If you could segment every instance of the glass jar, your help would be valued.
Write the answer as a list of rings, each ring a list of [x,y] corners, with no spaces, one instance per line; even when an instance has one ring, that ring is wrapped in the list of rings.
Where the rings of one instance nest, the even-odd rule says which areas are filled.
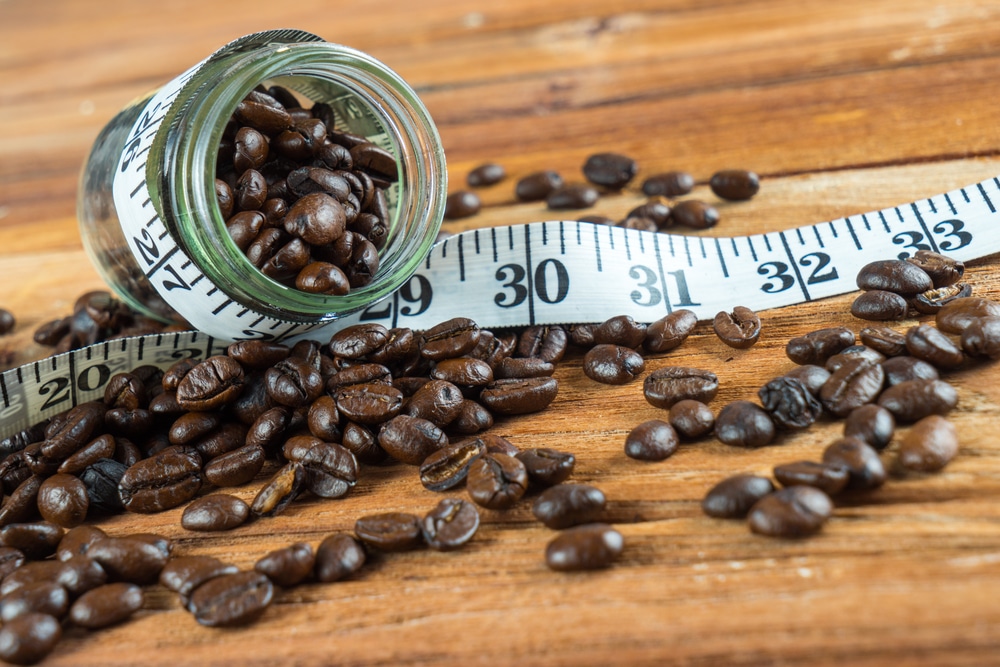
[[[78,216],[84,247],[103,279],[127,304],[139,312],[164,321],[183,320],[213,336],[229,339],[294,337],[369,306],[392,293],[411,277],[432,248],[441,223],[447,190],[445,157],[434,123],[414,91],[396,73],[368,55],[302,31],[281,30],[250,35],[230,43],[170,83],[125,107],[100,133],[83,168],[78,199]],[[222,135],[238,103],[259,84],[283,86],[315,102],[329,103],[337,112],[338,130],[360,134],[394,154],[398,168],[398,182],[387,191],[389,215],[386,243],[379,253],[379,267],[371,282],[342,296],[307,293],[272,280],[251,264],[229,236],[215,193],[216,157]]]

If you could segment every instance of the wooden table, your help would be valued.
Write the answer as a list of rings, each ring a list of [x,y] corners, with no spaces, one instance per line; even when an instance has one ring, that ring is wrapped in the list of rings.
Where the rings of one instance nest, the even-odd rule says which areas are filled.
[[[0,9],[0,301],[18,316],[18,329],[3,341],[13,363],[47,353],[29,342],[35,326],[68,312],[78,293],[102,285],[82,251],[74,214],[77,172],[99,128],[131,98],[162,83],[234,37],[273,27],[300,27],[370,53],[394,68],[420,92],[442,132],[454,190],[477,163],[492,159],[507,167],[509,178],[483,193],[484,211],[450,230],[551,218],[542,206],[515,203],[512,183],[530,171],[550,167],[576,179],[586,155],[610,149],[636,157],[644,174],[687,168],[703,183],[717,168],[751,168],[763,176],[762,191],[752,202],[721,206],[723,222],[705,236],[773,231],[910,201],[1000,174],[1000,140],[995,103],[1000,62],[1000,3],[987,1],[875,0],[643,1],[369,2],[223,3],[164,0],[157,3],[2,0]],[[603,665],[899,664],[1000,665],[1000,386],[993,363],[950,375],[961,399],[953,418],[963,443],[958,458],[938,475],[896,475],[879,491],[840,505],[820,535],[798,542],[754,537],[743,523],[709,519],[698,508],[706,489],[726,475],[747,471],[768,474],[773,464],[817,457],[842,427],[831,420],[756,452],[731,448],[711,439],[688,445],[663,463],[639,463],[623,456],[623,437],[637,423],[664,414],[642,401],[640,383],[603,387],[585,379],[577,353],[559,368],[560,395],[541,415],[501,421],[494,429],[521,447],[548,446],[576,452],[575,481],[597,484],[609,497],[608,517],[627,539],[623,558],[608,571],[569,575],[547,570],[542,554],[553,533],[533,520],[528,500],[506,513],[487,512],[477,537],[460,553],[417,552],[375,557],[359,577],[338,584],[308,584],[282,593],[260,621],[246,629],[201,628],[165,589],[150,587],[143,611],[124,625],[92,635],[71,629],[46,665],[297,665],[506,664]],[[302,540],[314,543],[375,509],[425,512],[440,498],[422,489],[410,467],[367,470],[360,485],[342,501],[303,501],[277,517],[220,535],[194,534],[179,528],[180,509],[149,517],[123,516],[102,525],[113,534],[155,530],[176,539],[178,554],[212,554],[245,568],[272,549]],[[722,346],[704,323],[679,351],[649,359],[650,369],[676,363],[715,369],[723,385],[712,407],[754,396],[761,383],[790,368],[783,342],[821,325],[863,326],[848,314],[850,295],[762,313],[765,333],[756,348],[738,352]],[[967,272],[979,295],[1000,297],[1000,262],[989,259],[972,263]],[[618,218],[644,199],[634,186],[588,210]],[[236,492],[252,498],[257,483]],[[694,194],[715,200],[702,184]]]

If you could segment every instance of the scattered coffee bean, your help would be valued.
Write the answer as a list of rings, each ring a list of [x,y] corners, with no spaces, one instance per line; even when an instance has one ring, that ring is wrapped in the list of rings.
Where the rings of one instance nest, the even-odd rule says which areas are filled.
[[[789,359],[800,365],[809,364],[824,365],[829,358],[855,343],[856,337],[853,331],[845,327],[834,327],[816,330],[792,339],[786,344],[785,351]]]
[[[462,190],[452,193],[447,197],[444,215],[444,219],[449,220],[456,220],[470,217],[478,213],[481,207],[481,202],[479,197],[474,193],[466,190]]]
[[[478,505],[490,509],[499,510],[511,508],[524,494],[528,485],[528,478],[526,466],[519,459],[503,454],[488,454],[478,458],[470,465],[467,477],[467,489],[470,496]]]
[[[59,525],[46,521],[26,523],[11,523],[0,528],[0,546],[16,549],[29,559],[35,560],[42,559],[54,554],[65,532]]]
[[[642,356],[634,350],[620,345],[598,344],[589,350],[584,357],[583,366],[584,373],[591,379],[602,384],[620,385],[625,384],[639,376],[645,369],[645,362]]]
[[[683,399],[670,407],[668,422],[682,439],[691,440],[697,439],[712,432],[716,418],[709,407],[700,401],[689,399]]]
[[[930,250],[920,249],[915,252],[913,256],[906,258],[906,261],[915,265],[925,271],[931,278],[935,289],[955,284],[963,277],[965,268],[963,263]]]
[[[188,599],[193,591],[202,584],[213,578],[224,575],[235,574],[239,571],[236,566],[224,563],[216,558],[208,556],[184,556],[171,558],[160,572],[159,583],[167,589],[179,594],[183,600]]]
[[[759,500],[749,512],[748,521],[751,530],[755,533],[767,536],[787,538],[800,538],[816,533],[832,514],[833,505],[827,494],[820,490],[809,486],[792,486],[775,492]]]
[[[887,359],[881,363],[885,376],[885,386],[890,387],[905,381],[917,379],[934,380],[939,379],[940,374],[934,366],[926,362],[907,355],[903,355]]]
[[[847,360],[835,371],[831,373],[830,377],[822,386],[819,397],[824,408],[833,415],[843,417],[859,406],[873,401],[879,394],[883,386],[885,374],[881,365],[860,357]]]
[[[777,378],[767,383],[758,391],[758,395],[764,408],[768,411],[776,424],[782,428],[791,429],[799,429],[808,427],[812,424],[821,416],[823,408],[819,401],[815,398],[806,385],[800,381],[786,376]]]
[[[535,500],[532,506],[532,512],[536,518],[549,528],[562,529],[581,524],[592,523],[598,520],[604,512],[606,501],[604,493],[595,487],[583,484],[558,484],[543,491]]]
[[[345,533],[336,533],[329,536],[322,541],[316,551],[314,568],[316,579],[321,582],[328,583],[341,580],[359,571],[364,564],[366,559],[364,548],[355,538]]]
[[[545,199],[547,207],[552,210],[563,210],[588,208],[596,203],[599,197],[598,191],[590,186],[579,184],[567,184],[558,187],[549,192]]]
[[[932,414],[945,415],[956,406],[958,397],[956,390],[947,382],[935,379],[915,379],[900,382],[886,389],[878,398],[878,405],[888,410],[898,422],[914,422]]]
[[[86,486],[78,477],[67,474],[56,474],[42,482],[39,488],[37,501],[39,511],[45,520],[65,528],[70,528],[80,525],[85,520],[89,506],[89,500]]]
[[[515,195],[517,199],[524,202],[541,201],[546,200],[551,193],[563,185],[563,180],[557,172],[551,171],[541,171],[525,176],[517,182],[515,189]]]
[[[61,619],[67,612],[69,605],[69,595],[66,589],[58,582],[51,582],[40,581],[27,584],[0,598],[0,619],[5,624],[20,616],[30,613],[42,613]]]
[[[668,197],[674,197],[687,194],[693,189],[695,182],[691,174],[681,171],[673,171],[657,174],[649,177],[642,183],[642,190],[645,195],[651,197],[661,196]]]
[[[648,403],[656,407],[668,409],[674,404],[685,399],[691,399],[707,403],[714,398],[718,390],[718,377],[711,371],[686,367],[670,366],[652,371],[644,380],[643,394]]]
[[[928,362],[940,369],[954,369],[961,365],[965,358],[961,349],[949,338],[935,327],[925,324],[921,324],[906,330],[906,343],[907,351],[914,357]]]
[[[722,199],[734,201],[741,201],[751,199],[759,190],[759,176],[752,171],[732,169],[719,171],[712,175],[709,184],[713,192]]]
[[[798,486],[808,486],[817,488],[829,495],[835,495],[845,488],[849,480],[849,473],[847,469],[841,466],[809,461],[799,461],[791,463],[783,464],[774,467],[774,478],[785,487]]]
[[[138,585],[127,583],[112,583],[98,587],[86,592],[74,602],[69,612],[69,618],[76,625],[89,629],[99,629],[123,622],[142,607],[144,599],[142,590]]]
[[[898,294],[884,290],[871,290],[864,292],[854,299],[851,306],[851,312],[856,318],[872,321],[899,320],[907,316],[908,306],[906,299]]]
[[[181,526],[188,530],[208,532],[230,530],[243,524],[249,516],[249,506],[240,498],[227,494],[212,494],[193,501],[184,509],[181,520]]]
[[[283,548],[272,551],[257,561],[254,567],[255,571],[265,575],[274,583],[283,587],[292,587],[306,580],[313,572],[315,557],[312,547],[308,544],[299,542]]]
[[[480,395],[480,400],[486,408],[497,414],[508,415],[527,414],[544,410],[554,399],[558,391],[558,383],[555,378],[547,377],[496,380],[485,387]]]
[[[862,267],[857,274],[856,285],[863,290],[882,290],[909,297],[928,290],[934,287],[930,276],[917,265],[903,260],[893,259],[874,261]]]
[[[223,627],[241,625],[249,623],[265,611],[272,601],[274,593],[273,585],[267,576],[252,570],[233,574],[225,574],[211,578],[193,590],[187,607],[199,624],[211,627]]]
[[[471,187],[482,187],[496,184],[505,178],[506,172],[502,165],[490,162],[482,164],[476,167],[469,172],[467,176],[467,184]]]
[[[420,524],[424,540],[430,548],[440,551],[450,551],[459,548],[468,542],[474,535],[478,529],[480,521],[479,514],[474,505],[458,498],[446,498],[427,514]]]
[[[878,451],[888,446],[894,434],[895,428],[895,420],[891,412],[879,405],[873,404],[866,404],[854,409],[847,415],[844,426],[844,436],[861,440]]]
[[[822,459],[824,463],[847,469],[849,476],[848,488],[859,490],[869,490],[879,487],[886,481],[887,473],[877,451],[862,441],[855,438],[844,437],[830,444],[823,452]]]
[[[202,484],[201,459],[196,453],[165,450],[163,452],[142,460],[126,470],[119,483],[122,506],[131,511],[141,513],[154,513],[175,507],[186,502],[195,496]]]
[[[935,314],[947,304],[960,298],[970,297],[972,293],[971,286],[965,283],[959,283],[953,285],[935,288],[918,294],[910,299],[909,303],[917,312],[925,314]]]
[[[684,342],[694,329],[697,323],[697,317],[692,311],[685,309],[679,309],[650,324],[646,329],[646,334],[643,344],[646,350],[655,353],[665,352],[676,348]]]
[[[62,629],[58,620],[47,614],[33,612],[25,614],[5,623],[0,630],[0,658],[12,664],[23,665],[35,664],[43,659],[55,648],[62,636]]]
[[[971,357],[994,359],[1000,358],[1000,317],[989,317],[973,320],[961,333],[961,348]]]
[[[700,200],[688,199],[676,203],[671,212],[671,218],[675,223],[693,229],[699,230],[711,228],[717,225],[720,219],[720,214],[716,208]]]
[[[679,443],[677,434],[672,426],[667,422],[656,419],[643,422],[632,429],[626,438],[624,449],[627,456],[634,459],[649,461],[658,461],[666,459],[676,451]]]
[[[419,519],[412,514],[397,512],[391,512],[366,516],[357,520],[355,524],[355,533],[360,540],[370,546],[386,552],[393,552],[411,550],[416,548],[423,544],[423,538]]]
[[[475,460],[486,454],[486,444],[482,439],[474,438],[449,444],[429,454],[420,465],[420,479],[425,488],[434,491],[444,491],[464,483],[468,473],[469,468]]]
[[[578,571],[600,569],[610,566],[620,555],[624,547],[624,540],[620,532],[605,523],[595,523],[576,526],[563,531],[546,546],[546,563],[549,568],[558,571]]]
[[[722,408],[716,418],[714,430],[716,437],[725,444],[742,447],[755,448],[765,446],[772,442],[776,434],[774,422],[764,409],[751,402],[743,400],[739,400],[728,404]]]
[[[713,328],[718,338],[727,345],[736,349],[747,349],[755,344],[759,339],[761,331],[761,323],[759,318],[751,309],[741,306],[736,306],[731,312],[723,311],[717,314],[713,321]]]
[[[583,166],[583,174],[591,183],[614,190],[619,190],[629,183],[638,171],[638,166],[634,159],[620,154],[607,152],[590,155]]]
[[[954,300],[941,308],[935,316],[935,324],[941,332],[960,335],[974,320],[989,317],[1000,317],[1000,302],[978,297],[968,297]]]
[[[899,462],[902,467],[911,470],[923,472],[933,472],[942,469],[957,455],[959,444],[957,432],[953,424],[940,415],[929,415],[916,422],[902,439],[899,451]]]
[[[888,327],[865,327],[859,332],[859,336],[861,343],[887,357],[894,357],[906,353],[905,339],[904,335]]]
[[[101,566],[107,573],[109,579],[144,585],[157,581],[160,573],[168,559],[168,554],[158,547],[135,536],[127,537],[109,537],[95,542],[88,550],[86,555]]]
[[[532,484],[547,487],[562,483],[571,475],[575,465],[575,458],[573,454],[548,448],[535,448],[517,452],[514,456],[524,464],[529,480]]]

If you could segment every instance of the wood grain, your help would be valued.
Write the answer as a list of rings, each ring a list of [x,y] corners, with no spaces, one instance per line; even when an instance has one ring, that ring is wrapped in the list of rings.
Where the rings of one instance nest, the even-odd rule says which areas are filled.
[[[688,168],[701,183],[693,195],[715,201],[704,184],[716,168],[752,167],[765,177],[760,195],[749,203],[721,204],[723,222],[706,237],[773,231],[903,203],[1000,174],[1000,137],[993,101],[1000,56],[1000,6],[996,2],[724,0],[500,2],[487,6],[455,1],[336,3],[220,3],[168,0],[158,3],[0,0],[0,302],[18,316],[18,329],[1,342],[11,364],[45,355],[30,337],[40,323],[67,313],[79,292],[102,286],[81,248],[74,215],[77,172],[97,132],[120,107],[241,34],[275,27],[296,26],[369,52],[400,72],[420,93],[438,124],[448,157],[453,191],[476,164],[491,159],[506,165],[509,179],[482,191],[483,213],[445,227],[452,230],[553,218],[542,206],[514,202],[513,180],[533,170],[555,168],[574,181],[587,154],[616,149],[638,159],[642,174]],[[627,460],[621,448],[628,429],[663,413],[643,402],[640,384],[606,387],[586,380],[576,352],[558,369],[560,396],[544,414],[499,421],[494,430],[521,446],[552,446],[577,453],[576,481],[597,484],[609,497],[608,516],[627,538],[623,559],[608,571],[571,575],[547,571],[542,552],[552,533],[533,520],[527,500],[508,512],[485,512],[480,534],[459,553],[418,552],[378,556],[352,581],[284,590],[261,620],[246,630],[200,628],[165,589],[150,587],[144,609],[129,623],[96,634],[70,629],[46,665],[466,665],[470,664],[657,665],[1000,664],[1000,391],[995,364],[980,365],[951,374],[961,402],[953,415],[962,443],[959,457],[939,475],[896,474],[878,492],[843,499],[820,536],[788,542],[751,536],[744,524],[706,518],[698,507],[705,490],[725,475],[748,471],[767,474],[776,463],[815,458],[842,428],[831,420],[758,451],[737,450],[710,439],[686,445],[667,461],[651,464]],[[181,530],[179,509],[152,516],[120,516],[103,524],[111,534],[153,530],[173,537],[179,553],[215,555],[245,568],[274,548],[348,529],[364,513],[391,510],[426,512],[440,497],[421,488],[411,467],[368,468],[357,488],[341,501],[302,501],[281,515],[219,536]],[[764,313],[763,340],[748,352],[723,347],[704,324],[680,350],[648,359],[648,369],[677,364],[714,369],[723,383],[713,407],[754,395],[761,384],[792,366],[782,352],[786,339],[823,325],[862,326],[848,314],[850,295]],[[1000,298],[1000,261],[988,257],[967,269],[977,294]],[[618,218],[644,199],[633,185],[589,210]],[[235,491],[252,498],[259,482]]]

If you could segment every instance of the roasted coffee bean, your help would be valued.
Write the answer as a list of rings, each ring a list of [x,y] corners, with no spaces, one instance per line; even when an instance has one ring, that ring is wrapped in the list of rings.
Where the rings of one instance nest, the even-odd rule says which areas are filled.
[[[0,580],[24,564],[25,560],[24,554],[19,550],[12,547],[0,547]]]
[[[952,285],[958,282],[964,275],[964,266],[962,262],[930,250],[920,249],[915,252],[913,256],[906,258],[906,261],[915,265],[923,270],[931,277],[934,287],[938,288]]]
[[[318,497],[331,499],[343,496],[356,484],[358,477],[358,465],[355,456],[347,449],[338,444],[319,442],[308,448],[299,460],[306,470],[306,489]]]
[[[895,330],[888,327],[865,327],[860,330],[859,335],[861,343],[887,357],[892,357],[906,353],[905,336]]]
[[[941,332],[953,334],[961,334],[972,321],[987,317],[1000,317],[1000,302],[978,297],[969,297],[954,300],[942,308],[935,316],[935,324]]]
[[[799,429],[808,427],[812,424],[821,416],[823,407],[806,386],[800,381],[786,376],[777,378],[764,385],[758,392],[761,403],[778,426],[788,429]]]
[[[492,415],[487,409],[475,401],[467,399],[462,402],[461,409],[457,417],[447,426],[450,433],[461,435],[472,435],[492,427],[494,423]]]
[[[474,505],[464,500],[456,498],[446,498],[439,502],[437,506],[425,515],[420,524],[424,540],[430,548],[440,551],[451,551],[459,548],[468,542],[474,535],[479,527],[480,519],[479,514]]]
[[[316,549],[314,572],[317,580],[324,583],[328,583],[341,580],[359,571],[364,564],[366,559],[365,551],[361,544],[353,537],[345,533],[335,533],[325,538]]]
[[[462,484],[465,480],[470,466],[477,459],[486,453],[486,443],[477,438],[473,438],[446,445],[429,454],[420,465],[420,479],[425,488],[434,491],[444,491]]]
[[[379,446],[376,437],[368,427],[349,421],[344,427],[341,445],[353,453],[359,462],[371,465],[380,465],[389,459],[388,454]]]
[[[472,169],[468,174],[466,179],[467,183],[470,187],[480,187],[492,185],[498,183],[506,176],[506,172],[502,165],[495,163],[484,163]]]
[[[885,373],[885,386],[893,386],[902,382],[916,379],[935,380],[939,378],[939,373],[935,367],[928,363],[910,356],[906,355],[887,359],[881,364]]]
[[[824,366],[832,373],[849,361],[860,358],[878,364],[885,360],[884,355],[864,345],[852,345],[841,352],[830,357]]]
[[[829,445],[823,452],[822,461],[827,464],[844,468],[849,472],[849,478],[847,488],[859,490],[869,490],[879,487],[886,481],[887,473],[877,451],[859,439],[846,437],[837,440]]]
[[[100,539],[107,537],[106,533],[97,527],[89,525],[80,525],[67,531],[61,539],[56,551],[56,557],[60,560],[66,560],[72,557],[85,555],[91,544]]]
[[[380,364],[366,363],[356,363],[358,364],[343,368],[333,374],[327,381],[326,388],[328,393],[336,393],[339,388],[372,383],[377,384],[392,384],[392,373],[387,367]]]
[[[632,429],[625,440],[624,452],[627,456],[634,459],[648,461],[658,461],[666,459],[676,451],[679,443],[677,434],[672,426],[666,422],[658,419],[654,419],[643,422]]]
[[[1000,358],[1000,317],[990,317],[973,320],[961,333],[961,346],[965,353],[972,357],[995,359]]]
[[[457,417],[461,409],[464,398],[460,389],[452,383],[442,380],[431,380],[419,388],[407,402],[405,412],[411,417],[427,420],[441,428],[445,427]]]
[[[367,545],[388,552],[405,551],[415,549],[423,544],[423,538],[419,519],[412,514],[397,512],[390,512],[361,517],[355,524],[355,532],[358,538]]]
[[[717,225],[720,219],[720,214],[716,208],[700,200],[688,199],[676,203],[671,212],[671,218],[675,223],[693,229],[708,229]]]
[[[116,448],[116,440],[111,434],[105,434],[94,439],[67,458],[59,466],[56,472],[71,475],[78,474],[98,460],[104,458],[110,458],[114,455]]]
[[[651,197],[659,196],[674,197],[687,194],[693,189],[695,182],[691,174],[681,171],[671,171],[653,175],[645,179],[642,185],[642,190],[645,195]]]
[[[177,385],[177,402],[184,410],[207,411],[217,409],[231,402],[241,392],[243,385],[243,369],[237,361],[226,356],[219,355],[207,358],[189,370]]]
[[[366,141],[350,148],[350,153],[356,170],[366,173],[373,179],[377,179],[387,184],[397,181],[399,167],[392,153],[372,143]]]
[[[251,512],[255,517],[276,515],[283,511],[287,506],[305,490],[307,479],[307,473],[304,466],[297,462],[290,462],[278,470],[267,483],[258,492],[251,505]]]
[[[262,134],[252,127],[243,127],[238,131],[234,140],[234,146],[233,165],[239,174],[248,169],[258,169],[262,167],[268,156],[268,142]]]
[[[478,195],[468,190],[461,190],[447,195],[444,214],[444,220],[456,220],[466,218],[473,216],[479,212],[481,207],[481,201]]]
[[[715,373],[706,370],[676,366],[669,366],[652,371],[644,380],[643,394],[646,400],[653,406],[666,409],[681,400],[692,399],[707,403],[714,398],[718,390],[718,378]]]
[[[69,528],[79,525],[85,520],[89,506],[89,501],[86,487],[80,479],[72,475],[66,474],[57,474],[46,479],[39,488],[37,503],[39,511],[45,520],[62,527]]]
[[[72,317],[66,317],[47,322],[38,327],[33,335],[33,340],[40,345],[49,346],[55,346],[69,334]]]
[[[558,391],[558,383],[555,378],[547,377],[538,378],[510,379],[496,380],[485,387],[480,395],[480,400],[492,413],[506,415],[526,414],[542,411],[554,400]]]
[[[46,521],[27,523],[10,523],[0,528],[0,546],[17,549],[29,559],[38,560],[54,554],[57,547],[65,532],[63,528],[56,524]]]
[[[929,275],[919,267],[914,264],[903,260],[892,259],[874,261],[862,267],[857,274],[856,283],[861,290],[883,290],[903,296],[913,296],[932,288],[933,284]]]
[[[126,470],[119,483],[119,490],[123,507],[130,511],[140,513],[150,513],[163,511],[182,504],[195,496],[202,485],[201,458],[195,453],[173,450],[164,450],[156,455],[138,462]]]
[[[118,486],[128,468],[114,459],[105,458],[100,459],[80,473],[79,477],[86,487],[89,501],[89,512],[110,514],[120,512],[124,509],[121,495]]]
[[[236,566],[224,563],[216,558],[208,556],[186,556],[171,558],[160,572],[159,583],[167,589],[177,593],[184,599],[189,598],[194,589],[211,579],[222,575],[235,574],[239,571]]]
[[[549,568],[558,571],[576,571],[600,569],[610,566],[620,555],[624,547],[624,540],[620,532],[605,523],[595,523],[576,526],[563,531],[546,546],[546,563]]]
[[[319,370],[304,360],[289,358],[279,362],[265,371],[264,380],[268,396],[276,403],[293,408],[305,406],[318,398],[322,393],[325,385],[324,380]]]
[[[242,625],[250,622],[263,613],[272,601],[274,592],[273,585],[267,576],[253,571],[245,571],[211,578],[193,590],[187,607],[199,624],[211,627],[220,627]]]
[[[55,648],[62,636],[62,629],[58,620],[51,615],[32,612],[23,615],[4,624],[0,631],[0,659],[13,664],[22,665],[34,664],[42,660]]]
[[[332,336],[328,344],[329,351],[331,355],[348,359],[361,359],[381,348],[387,343],[389,332],[384,326],[376,323],[368,323],[349,326],[339,331]]]
[[[846,327],[834,327],[816,330],[792,339],[786,344],[785,351],[788,358],[797,364],[807,364],[824,365],[829,358],[855,343],[856,339],[854,332]]]
[[[470,465],[466,482],[469,495],[478,505],[491,509],[499,510],[511,508],[524,494],[528,485],[527,468],[516,458],[503,454],[489,454],[478,458]]]
[[[37,497],[39,489],[44,477],[37,474],[32,474],[19,484],[0,508],[0,526],[5,526],[12,523],[27,521],[33,517],[37,507]]]
[[[535,485],[548,487],[563,483],[572,474],[575,464],[575,458],[573,454],[548,448],[534,448],[518,452],[514,456],[524,464],[528,476],[529,482]]]
[[[751,199],[759,190],[759,178],[757,174],[751,171],[735,169],[717,171],[713,174],[709,182],[710,188],[720,198],[733,201],[741,201]]]
[[[333,396],[339,411],[344,418],[363,424],[377,424],[387,421],[399,414],[403,405],[403,396],[401,392],[390,385],[375,383],[369,383],[344,387],[337,390]]]
[[[648,325],[643,345],[647,351],[655,353],[665,352],[674,349],[682,344],[688,337],[694,329],[697,323],[697,315],[692,311],[685,309],[679,309]]]
[[[341,268],[328,262],[312,262],[304,266],[295,276],[295,288],[310,293],[340,296],[348,294],[350,290],[350,280]]]
[[[847,416],[844,426],[844,436],[859,439],[877,450],[882,450],[891,442],[895,429],[895,420],[891,412],[879,405],[873,404],[866,404],[852,410]]]
[[[292,587],[306,580],[312,573],[315,561],[315,554],[310,544],[299,542],[283,548],[271,551],[255,563],[254,570],[265,575],[274,583],[283,587]]]
[[[287,128],[291,125],[291,118],[288,113],[277,100],[263,92],[253,91],[236,106],[235,117],[243,124],[248,125],[270,135],[274,135]]]
[[[130,373],[118,373],[112,376],[105,387],[104,402],[108,408],[117,407],[133,410],[146,407],[148,400],[145,385],[138,377]]]
[[[884,290],[870,290],[862,293],[852,302],[851,309],[852,315],[860,319],[872,321],[901,320],[907,315],[908,307],[906,299],[898,294]]]
[[[76,625],[89,629],[99,629],[123,622],[142,607],[144,598],[141,588],[135,584],[119,582],[104,585],[86,592],[74,602],[69,612],[69,618]]]
[[[502,359],[493,372],[496,379],[520,379],[542,377],[552,377],[556,365],[538,358],[507,357]]]
[[[618,345],[606,344],[598,344],[589,350],[584,357],[583,366],[583,371],[590,379],[603,384],[619,385],[627,383],[639,376],[645,369],[645,363],[641,355],[632,349]]]
[[[266,215],[255,210],[241,212],[229,218],[226,223],[226,229],[232,241],[241,251],[246,252],[260,233],[267,221]]]
[[[671,212],[671,208],[665,200],[659,199],[650,199],[649,201],[630,210],[626,217],[632,218],[633,217],[644,218],[653,223],[657,229],[664,229],[672,224]]]
[[[168,559],[171,555],[174,544],[172,540],[162,535],[154,533],[135,533],[127,535],[128,537],[149,544],[157,549]]]
[[[829,378],[831,374],[827,369],[816,365],[806,364],[807,365],[798,366],[786,373],[785,377],[798,380],[804,384],[814,396],[818,395],[821,388]]]
[[[14,329],[16,322],[14,315],[8,310],[0,307],[0,335],[5,335],[9,333]]]
[[[244,441],[244,446],[255,446],[274,451],[284,438],[290,424],[292,416],[292,410],[283,406],[269,409],[260,415],[247,429]],[[220,456],[228,452],[224,451],[212,457]]]
[[[536,518],[549,528],[562,529],[573,526],[597,521],[604,512],[606,501],[604,493],[595,487],[583,484],[558,484],[547,489],[537,497],[532,506],[532,512]]]
[[[787,538],[798,538],[808,536],[817,532],[832,514],[833,505],[827,494],[820,490],[809,486],[794,486],[782,489],[759,500],[753,507],[748,516],[748,521],[751,531],[765,536]]]
[[[935,314],[947,304],[960,298],[971,297],[972,291],[971,285],[964,283],[959,283],[953,285],[936,288],[918,294],[910,299],[909,303],[916,311],[925,314]]]
[[[834,416],[843,417],[859,406],[873,401],[880,394],[884,381],[884,372],[881,365],[862,358],[846,360],[830,377],[824,384],[819,393],[819,398],[824,408]]]
[[[107,579],[107,575],[103,568],[89,557],[75,556],[62,561],[46,560],[28,562],[5,577],[0,587],[0,594],[5,596],[25,586],[39,582],[55,582],[65,587],[72,597],[105,583]]]
[[[103,402],[91,401],[76,406],[70,409],[65,418],[53,434],[47,434],[46,438],[40,445],[40,452],[47,458],[60,461],[73,454],[97,435],[104,425],[104,415],[107,409]]]
[[[751,309],[741,306],[737,306],[730,312],[722,311],[716,315],[713,321],[713,329],[719,339],[727,345],[736,349],[746,349],[753,346],[759,339],[761,331],[761,323],[759,318]]]
[[[9,455],[22,450],[28,445],[45,440],[45,429],[48,424],[47,420],[34,425],[20,431],[12,435],[0,440],[0,460],[5,460]]]
[[[774,422],[770,416],[764,409],[749,401],[739,400],[724,406],[716,417],[714,431],[716,437],[725,444],[750,448],[766,446],[773,441],[776,433]]]
[[[899,451],[899,463],[905,469],[923,472],[932,472],[942,469],[957,455],[959,444],[957,432],[953,424],[939,415],[929,415],[916,422],[902,439]]]
[[[237,207],[243,211],[260,209],[267,197],[267,182],[261,173],[253,169],[246,169],[237,180],[234,194]]]
[[[17,488],[34,474],[29,466],[28,458],[23,450],[6,457],[0,463],[0,479],[2,490],[6,493],[13,494]],[[20,509],[31,510],[30,504],[34,502],[34,496],[29,500],[25,499],[20,502],[29,504]],[[0,516],[8,516],[10,512],[6,512],[0,507]],[[28,446],[36,446],[36,442]],[[33,491],[37,492],[37,484]]]
[[[454,318],[438,324],[424,332],[421,337],[420,350],[422,356],[432,361],[438,361],[449,358],[459,357],[466,354],[475,348],[480,339],[480,329],[475,322],[467,318]]]
[[[252,480],[262,468],[265,458],[265,451],[260,445],[250,444],[213,458],[204,467],[203,472],[204,480],[218,487],[230,487],[242,485]]]
[[[568,346],[568,333],[560,326],[540,325],[529,327],[522,332],[517,342],[517,351],[520,357],[538,358],[551,363],[556,363],[561,360]]]
[[[200,455],[206,460],[210,459],[241,447],[246,441],[248,430],[244,425],[234,422],[230,422],[222,425],[215,431],[201,438],[192,444]]]
[[[886,389],[879,397],[877,403],[892,413],[897,422],[910,423],[933,414],[944,415],[956,406],[958,397],[956,390],[947,382],[935,379],[916,379],[901,382]]]
[[[288,357],[290,349],[287,345],[261,340],[246,340],[235,342],[228,346],[226,354],[240,363],[243,367],[248,369],[263,370],[272,366]]]
[[[589,156],[581,169],[588,182],[614,190],[619,190],[629,183],[638,171],[638,166],[634,159],[619,153],[605,152]]]
[[[570,344],[583,348],[588,348],[594,345],[593,332],[600,323],[584,323],[570,325],[566,328]]]
[[[61,619],[67,612],[69,605],[69,596],[67,591],[61,584],[54,582],[35,582],[21,587],[13,592],[0,598],[0,619],[5,624],[20,616],[30,613],[42,613]]]
[[[547,207],[551,210],[566,210],[587,208],[594,205],[600,197],[597,190],[591,186],[580,184],[564,184],[550,191],[545,199]]]
[[[230,530],[243,524],[249,516],[249,506],[241,499],[231,495],[222,493],[205,496],[193,501],[185,508],[181,518],[181,524],[185,529],[194,531],[207,532]]]
[[[680,438],[690,440],[699,438],[712,432],[715,424],[715,418],[710,408],[700,401],[692,399],[683,399],[670,407],[668,421]]]
[[[916,358],[926,361],[940,369],[952,369],[961,365],[964,360],[964,356],[961,349],[949,338],[936,328],[927,324],[922,324],[909,328],[906,333],[906,346],[909,354]]]
[[[785,487],[800,486],[809,486],[819,489],[828,495],[835,495],[844,489],[849,479],[848,469],[839,466],[811,461],[799,461],[775,466],[774,471],[775,479]]]
[[[153,544],[133,536],[116,538],[110,537],[94,542],[87,552],[87,557],[99,564],[106,572],[109,579],[144,585],[155,582],[168,559],[168,554]]]
[[[432,379],[446,381],[454,385],[471,386],[482,386],[491,383],[494,377],[492,368],[486,362],[479,359],[464,357],[463,358],[445,359],[436,364],[430,375]]]
[[[548,170],[530,174],[519,180],[515,187],[515,196],[522,202],[543,201],[555,190],[563,185],[563,180],[557,172]]]

